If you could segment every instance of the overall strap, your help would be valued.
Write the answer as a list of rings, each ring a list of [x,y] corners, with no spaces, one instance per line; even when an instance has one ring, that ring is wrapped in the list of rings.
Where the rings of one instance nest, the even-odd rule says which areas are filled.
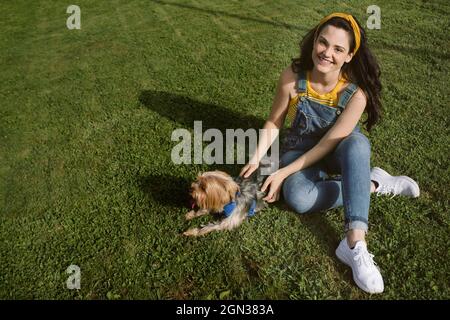
[[[303,93],[307,91],[307,83],[306,72],[302,70],[299,72],[298,81],[298,85],[297,87],[298,93]]]
[[[341,109],[344,109],[351,98],[358,88],[358,86],[353,83],[350,83],[345,89],[340,96],[338,103],[338,107]]]

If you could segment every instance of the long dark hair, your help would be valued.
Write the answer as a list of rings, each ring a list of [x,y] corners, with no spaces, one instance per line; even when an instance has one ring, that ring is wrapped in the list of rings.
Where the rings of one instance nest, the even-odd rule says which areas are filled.
[[[344,63],[341,70],[345,78],[359,86],[363,91],[367,98],[367,103],[365,111],[367,112],[367,118],[364,123],[368,131],[378,122],[381,116],[381,108],[380,93],[382,88],[380,80],[381,71],[378,63],[375,57],[368,48],[366,34],[359,22],[355,19],[359,26],[361,35],[360,47],[349,63]],[[301,70],[308,71],[313,70],[314,64],[312,58],[312,52],[316,35],[318,36],[325,26],[330,25],[346,30],[351,36],[350,52],[354,52],[355,42],[353,30],[350,24],[345,19],[338,17],[334,17],[321,25],[314,28],[307,33],[300,43],[300,57],[292,59],[291,67],[294,72],[298,74]]]

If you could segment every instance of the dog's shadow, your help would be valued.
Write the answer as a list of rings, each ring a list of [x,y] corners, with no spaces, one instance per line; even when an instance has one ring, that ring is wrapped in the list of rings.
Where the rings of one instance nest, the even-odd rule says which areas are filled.
[[[183,177],[179,177],[167,175],[148,175],[150,176],[139,177],[138,179],[140,188],[145,195],[152,202],[156,203],[161,206],[167,207],[171,209],[179,209],[180,207],[187,208],[190,202],[189,189],[192,182]]]

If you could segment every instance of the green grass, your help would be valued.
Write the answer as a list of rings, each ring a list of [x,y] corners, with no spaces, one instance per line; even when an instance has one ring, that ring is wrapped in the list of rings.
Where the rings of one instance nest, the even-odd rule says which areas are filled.
[[[372,165],[416,178],[422,188],[420,199],[372,197],[368,241],[385,279],[385,294],[373,296],[365,294],[352,282],[351,271],[336,260],[334,250],[343,235],[343,209],[307,216],[298,216],[281,204],[274,205],[234,231],[218,233],[197,239],[185,239],[179,234],[188,227],[209,221],[209,216],[187,223],[184,218],[189,183],[200,170],[223,168],[235,175],[241,166],[174,165],[170,159],[172,131],[177,128],[193,129],[193,120],[203,120],[203,128],[260,128],[269,112],[279,74],[298,53],[298,39],[323,16],[334,11],[349,11],[364,24],[371,1],[276,1],[183,1],[76,1],[81,8],[81,30],[66,29],[67,4],[59,1],[18,1],[1,3],[0,38],[0,102],[0,298],[5,299],[422,299],[450,299],[449,214],[449,123],[448,119],[449,49],[448,19],[450,8],[446,1],[378,1],[382,16],[381,30],[368,30],[369,42],[382,67],[384,119],[371,133]],[[66,268],[73,263],[81,267],[81,291],[66,289]]]

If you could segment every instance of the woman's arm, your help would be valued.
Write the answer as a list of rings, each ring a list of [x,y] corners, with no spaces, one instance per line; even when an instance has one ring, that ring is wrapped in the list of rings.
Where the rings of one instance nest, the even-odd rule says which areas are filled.
[[[330,130],[324,135],[317,145],[289,165],[284,168],[286,176],[308,167],[319,161],[335,148],[340,141],[349,135],[357,124],[363,113],[367,102],[366,97],[362,90],[358,89],[355,93],[342,113]]]
[[[278,81],[276,93],[273,101],[270,115],[263,127],[263,133],[260,137],[260,140],[254,154],[247,165],[241,170],[241,175],[246,174],[243,176],[248,177],[258,166],[260,161],[277,137],[280,129],[283,125],[287,114],[291,90],[295,86],[296,76],[289,65],[281,74]]]
[[[362,90],[358,89],[339,118],[329,131],[324,135],[317,145],[293,162],[287,166],[276,171],[267,178],[261,188],[261,191],[265,192],[270,185],[269,191],[263,199],[270,203],[278,200],[283,181],[291,174],[308,167],[320,160],[335,148],[340,141],[349,135],[357,124],[365,108],[367,100]]]

